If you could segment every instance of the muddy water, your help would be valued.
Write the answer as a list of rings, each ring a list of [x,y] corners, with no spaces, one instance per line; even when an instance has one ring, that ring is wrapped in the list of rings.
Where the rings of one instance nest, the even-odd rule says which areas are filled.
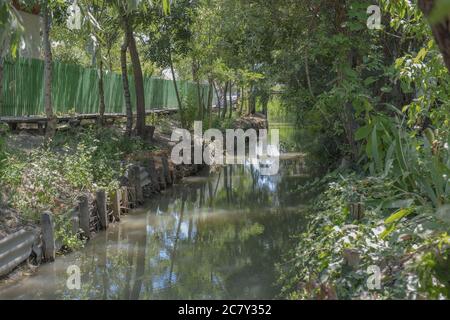
[[[283,254],[292,248],[295,243],[294,237],[305,227],[303,199],[295,192],[296,186],[307,178],[301,154],[286,151],[281,157],[279,174],[275,176],[261,176],[257,167],[249,164],[224,167],[216,172],[205,172],[202,176],[188,179],[168,192],[149,201],[143,209],[126,216],[121,223],[113,226],[106,232],[98,234],[83,250],[60,258],[54,263],[41,266],[36,274],[11,285],[0,287],[0,299],[271,299],[276,297],[280,289],[277,285],[276,264],[282,261]],[[69,266],[78,266],[81,272],[81,289],[69,289],[67,282],[72,285],[67,270]],[[285,140],[292,137],[292,129],[284,127],[281,137]],[[295,151],[295,143],[290,141],[290,151]]]

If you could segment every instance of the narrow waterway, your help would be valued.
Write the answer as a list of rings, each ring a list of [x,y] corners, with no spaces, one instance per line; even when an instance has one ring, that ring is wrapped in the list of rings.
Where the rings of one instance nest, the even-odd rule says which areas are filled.
[[[181,184],[148,202],[144,208],[125,217],[122,222],[99,234],[81,251],[58,258],[55,263],[43,265],[35,274],[11,285],[0,287],[0,299],[275,299],[280,290],[277,284],[276,264],[282,261],[283,257],[295,244],[293,237],[301,232],[306,223],[304,219],[304,199],[295,191],[299,183],[309,178],[302,157],[296,145],[295,130],[282,125],[280,137],[285,150],[281,157],[279,174],[275,176],[262,176],[257,167],[249,164],[224,167],[214,172],[205,171],[202,176],[186,179]],[[68,266],[79,266],[81,273],[81,290],[69,289],[67,283],[69,276],[67,272]]]

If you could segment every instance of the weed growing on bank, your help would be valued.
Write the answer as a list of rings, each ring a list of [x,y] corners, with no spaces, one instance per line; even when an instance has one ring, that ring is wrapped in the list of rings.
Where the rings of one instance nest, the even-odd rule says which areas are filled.
[[[154,149],[139,138],[125,136],[120,132],[111,128],[91,128],[89,129],[76,129],[64,132],[58,132],[51,142],[27,153],[18,148],[2,146],[0,153],[0,188],[6,204],[17,211],[22,219],[32,222],[38,222],[42,212],[47,210],[52,211],[55,217],[56,233],[60,241],[68,248],[75,248],[80,245],[71,234],[69,222],[69,210],[76,206],[78,196],[85,192],[94,192],[99,189],[112,190],[119,186],[119,179],[126,171],[128,164],[127,160],[131,158],[134,153]]]

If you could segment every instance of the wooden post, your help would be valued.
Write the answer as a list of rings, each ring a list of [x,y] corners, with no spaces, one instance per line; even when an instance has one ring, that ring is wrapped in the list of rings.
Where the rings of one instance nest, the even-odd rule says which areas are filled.
[[[140,167],[136,165],[130,168],[130,179],[131,185],[135,191],[135,197],[136,205],[141,204],[144,202],[143,190],[141,182]]]
[[[54,261],[56,252],[56,249],[53,220],[53,216],[51,212],[44,212],[41,216],[41,222],[42,234],[44,253],[44,259],[47,261]]]
[[[86,195],[82,195],[79,199],[79,213],[80,227],[83,232],[85,237],[90,238],[90,222],[89,203],[88,198]]]
[[[115,221],[120,221],[121,211],[121,194],[120,189],[117,189],[113,191],[110,196],[111,201],[111,205],[113,212],[113,216]]]
[[[345,264],[354,269],[357,269],[359,265],[361,260],[361,256],[358,250],[350,249],[348,248],[343,250],[343,256]]]
[[[350,211],[351,217],[355,220],[359,221],[363,219],[365,214],[365,211],[363,203],[350,203]]]
[[[127,187],[122,187],[122,191],[121,200],[122,200],[121,205],[121,209],[124,211],[122,212],[128,213],[129,207],[128,189]]]
[[[163,157],[161,158],[162,162],[162,166],[164,174],[166,181],[166,183],[170,185],[173,183],[172,178],[170,172],[168,159],[165,157]]]
[[[155,186],[156,190],[158,191],[162,190],[160,188],[159,180],[158,178],[155,164],[154,159],[151,158],[146,161],[149,170],[150,176],[151,182],[152,180],[152,185]]]
[[[96,193],[96,200],[98,213],[99,217],[100,225],[103,230],[106,230],[108,227],[108,216],[106,198],[106,194],[105,190],[98,190]]]
[[[78,211],[74,209],[70,213],[70,217],[71,221],[72,229],[71,231],[73,235],[75,235],[79,232],[80,226],[80,221],[78,213]]]

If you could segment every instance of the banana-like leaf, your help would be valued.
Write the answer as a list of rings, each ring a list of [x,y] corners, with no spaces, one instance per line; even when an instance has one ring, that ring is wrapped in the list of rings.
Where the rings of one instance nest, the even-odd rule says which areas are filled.
[[[162,0],[163,4],[163,10],[166,15],[169,15],[170,13],[170,0]]]
[[[376,165],[376,170],[379,171],[380,171],[382,167],[382,163],[381,158],[379,153],[378,142],[379,144],[377,133],[377,125],[375,125],[373,130],[372,131],[371,139],[372,155]]]
[[[407,216],[413,212],[413,210],[411,209],[401,209],[393,214],[385,220],[385,224],[388,225],[395,223],[399,221],[403,218]]]

